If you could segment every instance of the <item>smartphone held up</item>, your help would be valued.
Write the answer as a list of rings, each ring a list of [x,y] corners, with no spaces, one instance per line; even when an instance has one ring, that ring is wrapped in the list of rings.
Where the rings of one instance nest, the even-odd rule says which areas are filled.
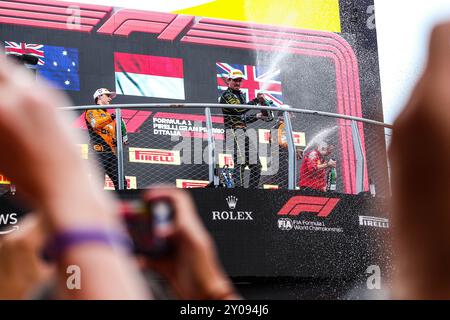
[[[148,201],[140,200],[123,201],[121,205],[121,214],[127,227],[129,233],[133,241],[134,247],[134,252],[154,259],[163,258],[169,256],[173,249],[169,237],[173,225],[174,211],[171,200],[166,198],[159,198]]]

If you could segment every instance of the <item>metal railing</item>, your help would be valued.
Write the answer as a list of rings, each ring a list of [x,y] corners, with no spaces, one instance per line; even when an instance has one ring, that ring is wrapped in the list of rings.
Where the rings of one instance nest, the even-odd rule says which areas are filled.
[[[342,164],[341,171],[343,175],[343,180],[341,191],[347,193],[357,193],[369,190],[369,181],[380,180],[373,177],[379,174],[370,167],[375,163],[380,166],[380,176],[384,175],[383,180],[388,177],[388,169],[386,153],[386,146],[384,141],[384,128],[392,129],[392,126],[378,121],[326,112],[293,108],[289,106],[279,107],[193,103],[175,104],[165,103],[149,104],[119,104],[109,105],[107,109],[115,109],[116,128],[120,128],[124,110],[150,110],[161,109],[172,112],[194,109],[204,109],[204,121],[206,125],[207,150],[208,182],[218,185],[217,168],[221,155],[218,150],[213,125],[213,111],[240,108],[258,111],[265,110],[283,114],[287,139],[288,167],[281,170],[287,170],[288,176],[288,189],[292,190],[298,188],[297,184],[299,171],[297,167],[296,152],[299,148],[297,128],[302,127],[303,132],[307,125],[321,119],[315,127],[321,127],[320,121],[327,119],[335,120],[337,142],[340,146]],[[117,147],[116,151],[119,189],[123,189],[124,178],[126,174],[124,167],[125,158],[121,130],[116,130]],[[99,109],[98,105],[65,107],[64,110],[83,111],[90,109]],[[139,138],[149,140],[143,145],[150,146],[159,138],[155,136]],[[291,114],[301,115],[301,121],[297,118],[292,122]],[[303,145],[303,151],[311,146],[304,140]],[[265,130],[264,132],[270,131],[270,129],[255,128],[258,131]],[[195,168],[190,171],[194,173],[199,170]],[[274,156],[269,152],[268,159]],[[368,156],[372,159],[368,165]],[[373,160],[374,155],[378,159]],[[379,139],[382,134],[383,139]]]

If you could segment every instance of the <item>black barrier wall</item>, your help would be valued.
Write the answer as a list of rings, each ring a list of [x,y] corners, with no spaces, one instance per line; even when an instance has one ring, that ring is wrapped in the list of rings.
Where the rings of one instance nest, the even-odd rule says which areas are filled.
[[[389,265],[389,223],[386,200],[363,194],[355,196],[332,193],[307,193],[298,191],[229,189],[216,189],[201,188],[188,190],[194,198],[201,219],[215,240],[220,258],[228,274],[233,277],[288,277],[340,279],[357,279],[366,274],[367,267],[375,265],[386,271]],[[1,231],[13,232],[29,209],[21,195],[11,196],[0,196]],[[139,199],[140,191],[134,190],[125,190],[117,193],[123,201]]]
[[[195,201],[203,222],[214,238],[217,246],[220,258],[230,276],[237,277],[288,277],[350,279],[356,279],[365,274],[368,267],[374,264],[383,268],[388,264],[388,256],[386,252],[389,226],[386,204],[383,199],[362,195],[355,196],[329,193],[310,194],[297,191],[262,190],[228,189],[189,189]],[[138,197],[139,191],[120,191],[121,199],[132,199]]]

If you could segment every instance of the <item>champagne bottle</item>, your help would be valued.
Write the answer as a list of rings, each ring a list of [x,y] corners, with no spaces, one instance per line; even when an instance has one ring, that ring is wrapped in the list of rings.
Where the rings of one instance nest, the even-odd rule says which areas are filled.
[[[233,188],[234,186],[233,179],[230,171],[228,165],[225,165],[222,170],[222,175],[224,182],[225,186],[228,188]]]
[[[337,177],[336,168],[332,168],[328,171],[327,184],[327,190],[330,191],[336,191],[336,183]]]
[[[375,185],[372,180],[373,179],[369,179],[369,188],[371,196],[374,197],[376,196],[376,192]]]
[[[125,123],[122,118],[121,127],[123,143],[126,144],[128,143],[128,138],[127,131]]]
[[[272,121],[274,119],[273,114],[274,113],[270,110],[261,110],[262,115],[267,118],[267,121]],[[262,105],[270,107],[273,106],[273,101],[266,99],[265,98],[265,102]]]

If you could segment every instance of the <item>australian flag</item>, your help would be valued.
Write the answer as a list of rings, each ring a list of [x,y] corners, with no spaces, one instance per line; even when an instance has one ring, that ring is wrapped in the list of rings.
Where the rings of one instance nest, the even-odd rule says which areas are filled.
[[[37,44],[21,43],[17,42],[5,41],[5,53],[19,55],[28,54],[38,57],[38,63],[35,68],[39,74],[50,82],[54,86],[59,89],[76,91],[80,90],[79,70],[78,59],[78,50],[75,48],[70,48]]]
[[[279,106],[283,106],[282,95],[282,87],[280,79],[281,72],[280,69],[273,69],[263,66],[258,66],[235,64],[230,64],[222,62],[216,62],[217,84],[220,95],[227,88],[227,76],[232,69],[238,69],[242,71],[244,75],[244,79],[241,85],[241,90],[246,96],[248,101],[254,99],[259,92],[263,92],[266,98],[273,101],[274,105]]]

